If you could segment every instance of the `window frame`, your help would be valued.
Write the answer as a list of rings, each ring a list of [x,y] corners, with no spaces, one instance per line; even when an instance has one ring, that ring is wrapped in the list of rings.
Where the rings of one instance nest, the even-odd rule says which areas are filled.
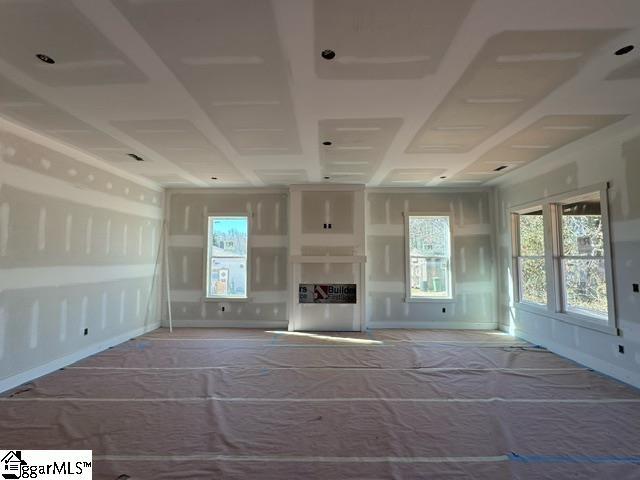
[[[220,303],[235,302],[247,302],[251,301],[250,295],[251,275],[251,216],[248,212],[234,213],[215,213],[207,212],[204,216],[204,250],[203,255],[204,259],[203,278],[203,286],[204,290],[203,299],[206,302],[216,302]],[[209,296],[209,276],[210,266],[209,245],[209,222],[211,218],[237,218],[239,217],[246,218],[247,222],[247,243],[246,266],[246,293],[244,297],[231,297]]]
[[[512,227],[512,271],[515,273],[514,292],[516,292],[516,301],[531,308],[546,310],[549,303],[550,292],[548,278],[546,274],[548,269],[547,240],[549,236],[547,229],[547,216],[545,213],[546,207],[541,203],[536,203],[510,211]],[[520,258],[544,260],[545,266],[545,285],[547,301],[544,304],[531,301],[525,299],[523,293],[523,283],[521,280],[521,265]],[[520,215],[526,214],[535,211],[542,211],[543,225],[543,245],[544,251],[542,255],[521,255],[521,249],[520,224],[519,219]]]
[[[612,262],[613,258],[610,235],[608,182],[605,182],[562,193],[510,208],[512,245],[512,279],[515,295],[515,307],[520,310],[547,316],[567,323],[613,335],[619,335],[615,305],[615,287]],[[592,193],[599,193],[603,233],[603,255],[605,267],[605,279],[607,286],[607,298],[608,314],[606,319],[590,315],[568,310],[565,303],[565,286],[563,282],[562,257],[561,205],[564,201]],[[513,260],[517,258],[516,239],[519,234],[515,220],[518,213],[542,206],[545,226],[545,268],[547,284],[547,306],[521,300],[519,270]]]
[[[454,277],[455,273],[454,256],[453,216],[451,212],[415,212],[403,212],[404,222],[405,273],[404,284],[405,282],[405,302],[428,303],[451,303],[455,302],[455,293],[454,288],[455,284]],[[449,296],[445,297],[416,297],[411,295],[411,269],[410,234],[409,229],[410,217],[447,217],[449,222],[449,269],[450,273],[449,280]]]

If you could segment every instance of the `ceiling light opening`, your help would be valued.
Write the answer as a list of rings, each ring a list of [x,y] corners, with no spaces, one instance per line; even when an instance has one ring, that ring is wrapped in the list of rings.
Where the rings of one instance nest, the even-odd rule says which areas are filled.
[[[446,179],[447,177],[445,176],[441,176],[438,178],[442,179]]]
[[[327,60],[331,60],[334,59],[336,55],[334,51],[329,49],[326,49],[321,52],[322,59],[323,58]]]
[[[211,180],[218,180],[218,177],[213,176],[212,175]]]
[[[503,166],[499,166],[493,170],[497,172],[505,169],[509,167],[505,165],[501,165]]]
[[[627,45],[615,51],[615,55],[620,56],[620,55],[624,55],[630,52],[635,49],[634,45]]]
[[[36,54],[36,58],[37,58],[43,62],[49,64],[55,64],[55,60],[54,60],[50,57],[47,55],[39,53],[40,54]]]
[[[328,180],[332,177],[328,176],[325,176],[323,178],[326,180]]]
[[[323,140],[322,145],[327,146],[331,146],[332,144],[332,142],[330,141],[324,141]]]
[[[135,160],[140,162],[144,161],[144,159],[138,155],[137,155],[133,153],[126,154]]]

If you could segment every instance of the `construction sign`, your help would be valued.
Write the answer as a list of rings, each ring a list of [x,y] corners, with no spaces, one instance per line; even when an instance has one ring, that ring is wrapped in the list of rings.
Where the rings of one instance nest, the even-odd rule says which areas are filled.
[[[357,299],[357,288],[356,284],[299,284],[299,303],[349,304],[355,304]]]

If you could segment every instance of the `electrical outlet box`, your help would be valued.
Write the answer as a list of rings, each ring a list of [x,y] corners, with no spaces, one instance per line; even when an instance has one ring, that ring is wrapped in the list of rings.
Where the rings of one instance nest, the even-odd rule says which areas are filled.
[[[632,289],[634,293],[640,293],[640,284],[636,283],[635,283],[633,284],[632,285]]]
[[[89,331],[89,329],[88,328],[84,328],[84,332],[83,330],[84,336],[87,336]]]
[[[618,345],[618,351],[620,354],[624,354],[625,353],[624,348],[624,346],[622,345]]]

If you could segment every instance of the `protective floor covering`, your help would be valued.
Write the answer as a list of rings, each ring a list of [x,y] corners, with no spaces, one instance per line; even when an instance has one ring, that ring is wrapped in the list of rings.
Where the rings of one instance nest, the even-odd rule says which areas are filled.
[[[93,449],[95,479],[408,479],[466,478],[491,480],[510,479],[640,479],[640,392],[532,345],[498,332],[379,330],[368,333],[310,333],[252,330],[178,329],[171,333],[161,329],[113,348],[6,393],[0,399],[0,445],[5,449]]]

